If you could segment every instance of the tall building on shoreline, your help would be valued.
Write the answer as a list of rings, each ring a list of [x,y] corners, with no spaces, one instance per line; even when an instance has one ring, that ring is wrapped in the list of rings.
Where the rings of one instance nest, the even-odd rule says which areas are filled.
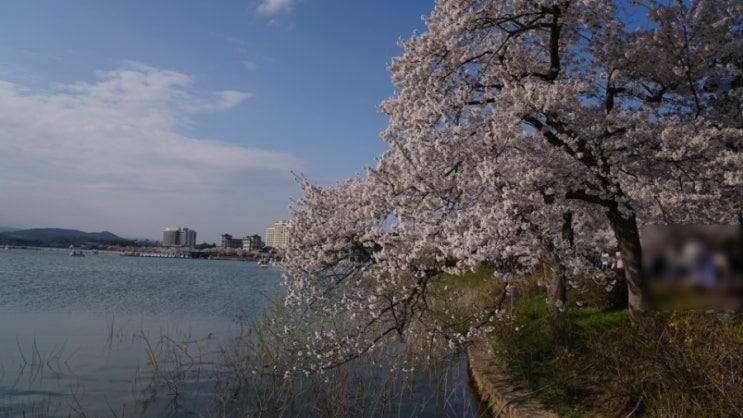
[[[288,245],[288,241],[289,237],[288,232],[288,222],[281,220],[276,222],[271,226],[266,229],[266,245],[270,247],[279,248],[286,248]]]
[[[163,235],[162,245],[172,247],[192,247],[196,245],[196,236],[197,232],[188,228],[178,227],[180,228],[165,228]]]

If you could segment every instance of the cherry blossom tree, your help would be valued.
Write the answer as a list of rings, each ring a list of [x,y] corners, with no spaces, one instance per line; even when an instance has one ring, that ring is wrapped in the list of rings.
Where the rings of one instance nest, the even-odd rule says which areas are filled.
[[[474,0],[439,0],[434,11],[425,20],[427,31],[400,42],[405,52],[389,66],[397,92],[381,105],[390,123],[383,136],[390,146],[367,176],[320,188],[302,179],[305,194],[295,205],[284,263],[289,304],[317,317],[350,319],[347,329],[321,324],[317,332],[319,367],[329,367],[340,359],[349,359],[373,348],[388,335],[409,331],[454,342],[464,341],[502,310],[503,294],[465,324],[436,321],[429,317],[431,283],[443,272],[461,272],[487,263],[495,267],[500,278],[532,271],[544,261],[559,274],[564,301],[564,283],[588,278],[609,287],[615,278],[597,269],[591,259],[598,249],[618,245],[624,262],[630,309],[636,312],[647,310],[641,266],[640,228],[646,224],[732,223],[743,197],[743,3],[736,0],[665,2]]]
[[[391,69],[398,92],[381,107],[391,116],[385,138],[409,160],[407,176],[435,167],[458,167],[466,157],[481,169],[506,178],[516,192],[508,198],[526,199],[538,193],[557,206],[576,214],[601,213],[610,226],[624,259],[630,306],[635,311],[646,310],[641,273],[640,225],[648,223],[731,223],[735,207],[741,201],[741,90],[739,85],[741,66],[743,5],[739,1],[648,2],[637,8],[647,11],[648,23],[634,29],[623,23],[620,7],[613,1],[440,1],[427,21],[428,31],[403,42],[404,55],[394,60]],[[427,160],[431,148],[436,148],[436,159]]]

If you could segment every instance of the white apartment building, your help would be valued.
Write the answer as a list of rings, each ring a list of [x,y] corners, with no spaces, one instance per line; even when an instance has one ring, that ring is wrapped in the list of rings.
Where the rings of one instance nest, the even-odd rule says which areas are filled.
[[[266,229],[266,245],[270,247],[279,248],[286,248],[288,245],[288,241],[289,237],[288,232],[288,223],[282,220],[275,223],[271,226]]]

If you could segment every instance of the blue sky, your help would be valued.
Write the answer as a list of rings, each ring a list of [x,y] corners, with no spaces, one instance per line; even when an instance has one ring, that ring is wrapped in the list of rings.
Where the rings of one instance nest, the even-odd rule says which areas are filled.
[[[298,171],[319,182],[329,183],[362,171],[385,148],[378,135],[387,122],[376,106],[394,91],[385,66],[399,53],[398,38],[424,29],[420,18],[433,8],[433,0],[234,0],[230,1],[132,0],[105,3],[98,0],[52,1],[17,0],[0,2],[0,124],[6,127],[0,135],[0,226],[31,227],[51,226],[110,231],[126,236],[157,238],[162,227],[183,225],[199,230],[201,240],[215,241],[220,233],[262,233],[268,223],[286,216],[290,198],[298,193],[290,172]]]

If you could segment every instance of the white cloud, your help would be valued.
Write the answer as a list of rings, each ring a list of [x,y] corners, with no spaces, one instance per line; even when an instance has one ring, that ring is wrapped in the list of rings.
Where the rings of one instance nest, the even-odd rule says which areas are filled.
[[[238,105],[252,96],[252,94],[233,90],[226,90],[224,91],[216,92],[207,100],[195,101],[191,104],[184,106],[186,110],[196,113],[201,112],[214,112],[229,109]]]
[[[252,71],[256,70],[260,67],[259,66],[255,61],[248,60],[244,60],[240,62],[245,70]]]
[[[292,182],[290,171],[300,169],[301,162],[290,154],[207,139],[190,137],[179,132],[179,128],[189,126],[191,117],[199,113],[222,111],[234,108],[249,98],[249,93],[231,90],[202,94],[195,90],[192,79],[185,74],[129,62],[121,68],[98,73],[98,81],[56,85],[41,91],[0,80],[0,164],[0,202],[6,222],[20,224],[24,215],[36,211],[39,217],[56,211],[55,202],[73,195],[99,206],[105,202],[109,217],[128,218],[127,207],[134,201],[148,202],[156,206],[171,204],[199,208],[198,216],[209,218],[204,214],[221,205],[205,198],[240,194],[244,200],[259,187],[285,187]],[[68,220],[62,225],[81,224],[75,220],[99,218],[101,213],[85,213],[86,208],[76,207],[77,213],[56,214]],[[159,198],[170,194],[165,202]],[[130,219],[124,224],[136,223]]]
[[[262,0],[257,9],[258,13],[266,15],[270,15],[277,14],[283,12],[291,12],[295,4],[295,0]]]

